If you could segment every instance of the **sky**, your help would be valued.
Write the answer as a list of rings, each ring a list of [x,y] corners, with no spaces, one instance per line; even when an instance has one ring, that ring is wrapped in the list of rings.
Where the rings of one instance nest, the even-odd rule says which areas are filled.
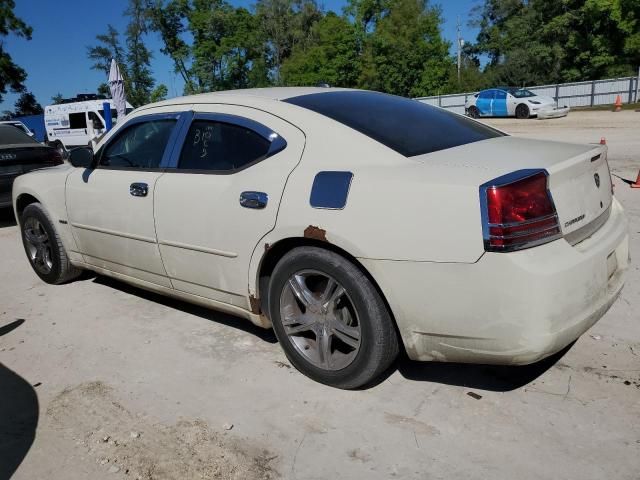
[[[106,81],[106,73],[90,69],[91,63],[87,57],[87,46],[96,45],[95,36],[105,32],[107,24],[111,24],[123,33],[128,20],[123,14],[128,0],[105,0],[101,2],[84,0],[16,0],[15,13],[34,29],[31,41],[11,35],[4,40],[4,48],[18,65],[28,72],[26,86],[43,106],[49,104],[52,96],[60,93],[65,97],[72,97],[79,93],[94,93],[98,85]],[[468,26],[471,9],[482,0],[437,0],[430,3],[441,5],[444,20],[443,36],[455,46],[457,17],[459,16],[462,24],[462,37],[468,41],[474,40],[478,31]],[[157,84],[164,83],[168,88],[170,97],[182,95],[183,82],[173,71],[172,61],[160,52],[161,42],[157,34],[150,34],[147,39],[147,45],[153,52],[152,68]],[[319,0],[319,4],[325,10],[341,12],[346,0]],[[13,109],[18,95],[8,92],[0,105],[0,112]],[[233,5],[250,8],[256,0],[230,0]]]

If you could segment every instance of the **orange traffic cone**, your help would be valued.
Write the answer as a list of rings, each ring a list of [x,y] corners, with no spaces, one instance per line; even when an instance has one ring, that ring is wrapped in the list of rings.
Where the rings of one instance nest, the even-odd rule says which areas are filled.
[[[621,111],[622,107],[622,105],[621,96],[619,95],[618,94],[615,103],[615,110],[613,111],[617,112]]]
[[[635,182],[630,184],[631,188],[640,188],[640,170],[637,177],[637,178]]]
[[[607,143],[606,144],[606,139],[605,137],[601,137],[600,141],[600,145],[606,145]]]

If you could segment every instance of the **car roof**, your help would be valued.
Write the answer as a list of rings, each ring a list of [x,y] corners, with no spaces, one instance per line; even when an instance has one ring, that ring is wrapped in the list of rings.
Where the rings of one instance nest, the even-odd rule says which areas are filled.
[[[141,108],[165,106],[193,103],[231,103],[235,102],[244,103],[257,99],[280,101],[299,96],[313,94],[350,90],[345,88],[319,87],[271,87],[267,88],[253,88],[221,91],[178,97],[147,105]]]

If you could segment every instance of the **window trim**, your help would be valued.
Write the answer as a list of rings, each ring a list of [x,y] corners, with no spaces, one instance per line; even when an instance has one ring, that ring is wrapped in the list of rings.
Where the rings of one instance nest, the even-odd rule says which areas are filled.
[[[186,118],[190,112],[173,112],[169,113],[158,113],[138,116],[128,121],[118,128],[114,135],[105,142],[96,154],[93,168],[97,170],[115,170],[130,171],[153,172],[164,172],[168,167],[170,157],[181,129],[186,120]],[[120,137],[123,132],[132,126],[141,123],[160,120],[177,120],[167,141],[159,166],[155,168],[144,168],[101,165],[102,155],[107,148]]]
[[[235,174],[253,166],[281,152],[287,147],[287,143],[286,139],[272,129],[254,120],[242,116],[224,113],[194,112],[187,112],[192,115],[186,118],[181,127],[174,146],[169,157],[168,165],[164,171],[168,173],[199,174],[228,175]],[[224,170],[198,169],[180,169],[178,165],[184,147],[184,143],[193,122],[199,120],[204,120],[227,124],[247,129],[260,136],[272,144],[266,154],[261,156],[239,168]],[[273,134],[276,138],[271,138]]]

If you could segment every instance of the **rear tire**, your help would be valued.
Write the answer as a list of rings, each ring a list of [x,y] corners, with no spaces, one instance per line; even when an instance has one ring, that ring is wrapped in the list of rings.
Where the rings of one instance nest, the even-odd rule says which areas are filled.
[[[519,104],[516,108],[515,114],[517,119],[528,119],[530,115],[530,111],[528,106],[524,104]]]
[[[362,270],[339,254],[316,247],[298,247],[286,254],[275,267],[269,285],[269,301],[270,317],[277,337],[289,361],[301,372],[312,379],[337,388],[352,389],[371,383],[389,367],[398,355],[399,345],[393,321],[382,298],[375,287]]]
[[[27,257],[35,273],[45,282],[51,284],[61,284],[72,280],[80,276],[82,270],[72,265],[69,260],[66,251],[58,234],[49,216],[40,203],[32,203],[25,208],[20,219],[20,225],[23,243]]]
[[[475,119],[479,118],[480,114],[478,108],[474,106],[470,106],[468,110],[468,116]]]

